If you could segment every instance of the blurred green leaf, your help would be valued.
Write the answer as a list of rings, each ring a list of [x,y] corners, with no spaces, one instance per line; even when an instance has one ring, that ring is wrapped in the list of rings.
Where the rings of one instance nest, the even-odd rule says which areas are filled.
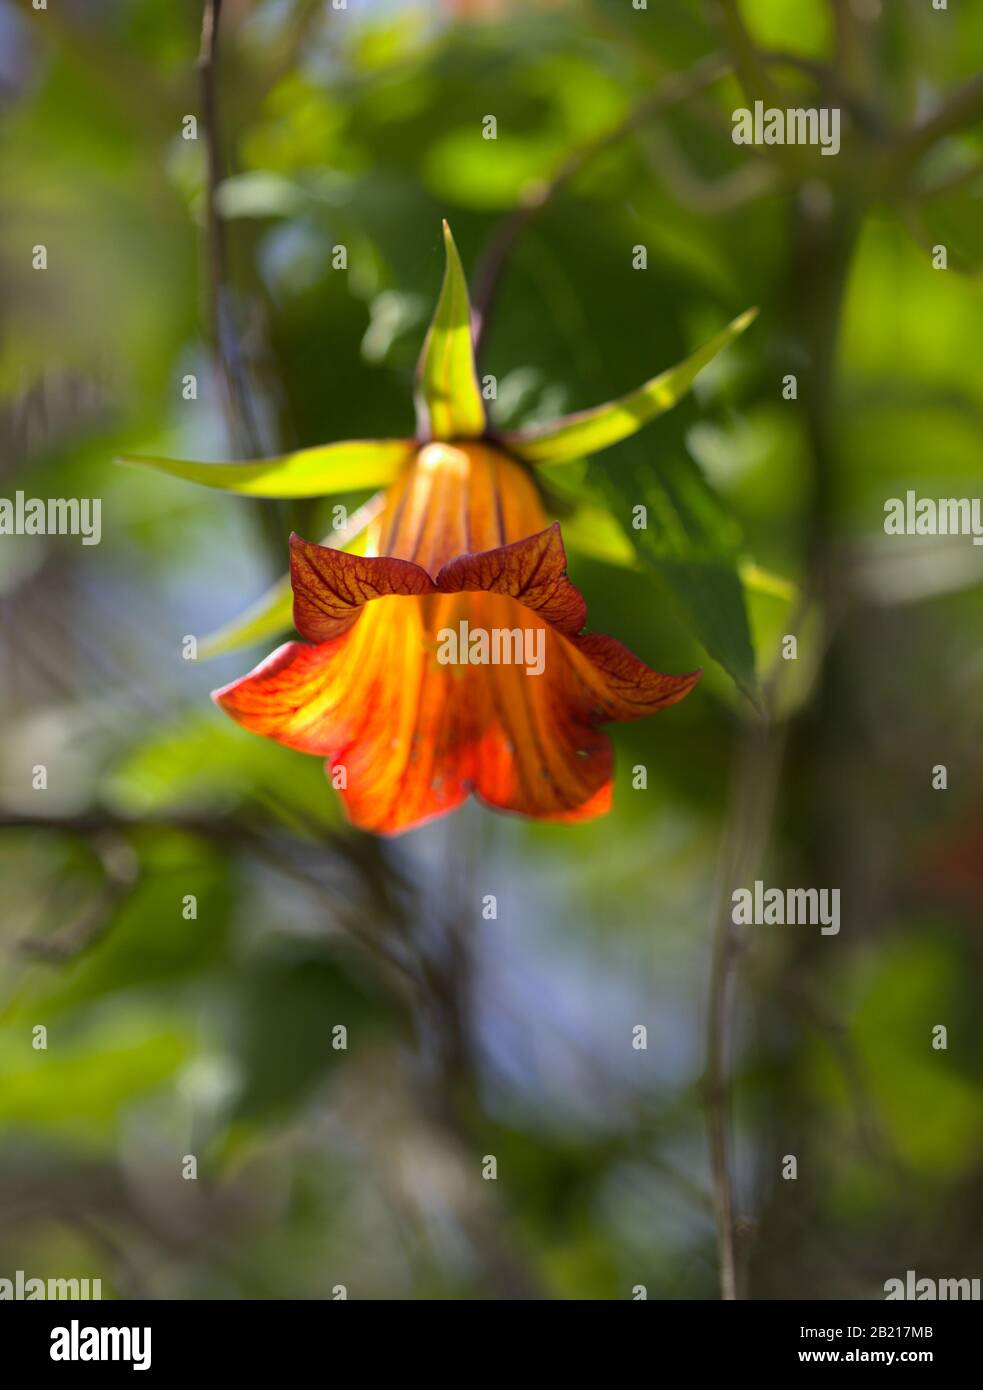
[[[338,964],[307,948],[290,942],[276,944],[251,963],[237,979],[235,993],[237,1013],[233,1051],[242,1073],[243,1085],[235,1110],[241,1120],[294,1107],[322,1078],[330,1067],[344,1062],[365,1041],[370,1029],[377,1033],[381,1019],[373,1001]],[[346,1034],[335,1033],[340,1026]]]
[[[108,771],[102,782],[102,797],[121,815],[132,817],[225,810],[245,800],[266,807],[274,817],[286,815],[303,827],[326,827],[342,821],[337,799],[328,786],[320,759],[293,752],[245,732],[214,709],[206,709],[143,738]]]
[[[625,528],[641,561],[660,576],[678,602],[701,644],[727,671],[750,700],[758,698],[755,659],[743,588],[738,569],[740,532],[696,466],[681,450],[660,458],[657,469],[620,459],[616,468],[591,464],[590,476],[608,497],[617,516],[631,519],[639,505],[646,507],[645,526]]]
[[[144,1008],[124,1007],[99,1013],[85,1030],[74,1021],[65,1031],[49,1029],[47,1050],[33,1050],[29,1026],[7,1027],[0,1036],[0,1067],[5,1081],[0,1092],[0,1120],[6,1126],[27,1126],[40,1133],[105,1147],[113,1145],[133,1102],[151,1094],[170,1081],[191,1051],[191,1036],[184,1019]]]

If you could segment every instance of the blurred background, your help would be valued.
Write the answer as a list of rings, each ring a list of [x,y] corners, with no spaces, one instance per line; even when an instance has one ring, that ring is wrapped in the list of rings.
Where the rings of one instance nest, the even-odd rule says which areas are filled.
[[[585,0],[577,2],[224,0],[214,63],[199,64],[203,8],[190,0],[61,0],[44,11],[0,2],[0,316],[0,496],[102,498],[102,544],[66,537],[0,536],[0,1276],[102,1277],[105,1296],[192,1298],[555,1298],[881,1298],[888,1277],[983,1275],[983,915],[983,552],[966,537],[885,537],[886,499],[980,495],[983,335],[983,5],[923,0]],[[236,499],[113,463],[120,452],[241,459],[335,439],[412,433],[412,371],[443,272],[440,217],[449,217],[485,321],[481,369],[497,377],[496,424],[511,427],[610,399],[678,360],[752,303],[761,317],[672,413],[592,462],[559,469],[549,485],[591,621],[666,672],[707,667],[694,696],[656,719],[614,729],[618,769],[613,813],[578,827],[522,823],[475,807],[389,842],[350,831],[318,761],[247,735],[211,705],[207,694],[268,654],[278,636],[211,659],[183,660],[182,639],[222,628],[284,573],[290,528],[313,538],[331,529],[331,503]],[[732,144],[731,111],[754,102],[841,107],[842,152]],[[730,891],[753,883],[841,888],[840,935],[805,927],[730,928]],[[631,530],[635,505],[649,507],[648,531]]]

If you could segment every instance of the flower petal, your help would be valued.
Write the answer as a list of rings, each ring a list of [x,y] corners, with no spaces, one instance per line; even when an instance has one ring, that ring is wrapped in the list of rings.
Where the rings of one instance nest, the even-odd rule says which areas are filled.
[[[637,719],[684,698],[701,675],[669,676],[654,672],[613,638],[580,634],[584,601],[569,579],[558,525],[526,540],[452,561],[433,579],[419,565],[386,557],[355,557],[293,538],[292,555],[297,627],[319,644],[288,643],[248,676],[215,693],[215,700],[244,726],[293,747],[328,758],[349,814],[355,825],[380,833],[396,833],[453,808],[472,792],[496,808],[547,819],[580,819],[601,813],[610,804],[613,757],[610,741],[596,726],[601,721]],[[436,653],[443,634],[465,621],[474,630],[516,632],[524,650],[542,654],[538,673],[528,658],[521,664],[441,664]]]
[[[325,642],[348,630],[366,603],[386,595],[419,596],[436,593],[486,592],[510,596],[532,610],[557,631],[572,636],[581,631],[587,615],[583,597],[566,576],[566,555],[558,522],[543,531],[516,542],[479,553],[463,555],[443,565],[434,581],[422,566],[397,558],[356,556],[291,535],[291,579],[294,595],[294,627],[310,642]]]
[[[719,352],[748,327],[757,315],[757,309],[749,309],[683,362],[653,378],[636,390],[614,401],[564,417],[554,422],[506,433],[502,441],[514,453],[527,462],[542,465],[560,464],[606,448],[632,435],[652,419],[674,406],[690,387],[698,374]]]
[[[448,224],[444,221],[443,230],[446,259],[446,269],[439,301],[424,343],[417,370],[417,406],[421,436],[434,440],[449,440],[481,437],[486,427],[486,418],[475,366],[469,295],[459,255]]]
[[[294,594],[294,625],[299,633],[309,641],[323,643],[339,636],[352,626],[366,603],[384,596],[418,596],[436,591],[434,582],[426,570],[413,562],[391,557],[364,557],[312,543],[292,534],[290,539],[291,555],[291,582]]]
[[[436,587],[446,593],[479,591],[509,595],[535,611],[554,628],[567,635],[579,633],[586,619],[586,605],[582,596],[566,576],[566,556],[558,521],[536,535],[485,552],[461,556],[443,566],[436,579]]]
[[[542,531],[548,522],[529,468],[483,442],[457,443],[429,443],[420,450],[413,467],[404,471],[388,493],[387,506],[366,553],[395,556],[419,564],[435,577],[443,565],[461,555],[490,550]]]

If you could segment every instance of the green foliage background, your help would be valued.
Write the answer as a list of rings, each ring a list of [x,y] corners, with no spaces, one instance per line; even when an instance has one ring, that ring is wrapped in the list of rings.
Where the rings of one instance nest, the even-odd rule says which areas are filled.
[[[205,183],[195,4],[0,4],[4,57],[0,97],[1,495],[102,497],[104,542],[87,549],[71,538],[0,537],[0,877],[0,1275],[101,1276],[116,1296],[248,1297],[487,1298],[715,1297],[719,1288],[704,1087],[709,966],[729,846],[760,831],[759,855],[735,861],[768,883],[841,887],[842,933],[757,928],[740,953],[735,1025],[734,1158],[740,1290],[752,1297],[882,1297],[884,1279],[904,1274],[977,1275],[983,1212],[981,744],[983,553],[966,539],[885,539],[883,505],[890,496],[980,496],[983,183],[979,78],[950,123],[923,141],[918,131],[981,67],[983,5],[923,0],[745,0],[744,49],[722,6],[679,0],[538,4],[231,3],[223,7],[219,92],[226,177],[218,191],[228,254],[223,319],[261,452],[412,431],[412,370],[442,276],[441,216],[473,272],[508,216],[579,153],[589,156],[519,233],[496,294],[482,365],[498,377],[497,425],[508,428],[613,398],[685,356],[751,303],[762,314],[681,405],[632,439],[549,480],[594,630],[612,633],[661,670],[708,669],[695,695],[659,718],[615,730],[619,772],[614,813],[582,827],[527,825],[475,809],[387,844],[348,831],[318,762],[250,737],[210,707],[206,694],[266,654],[269,643],[207,663],[182,661],[181,638],[219,628],[284,571],[289,529],[314,537],[330,529],[330,504],[235,499],[113,464],[122,452],[235,458],[208,346],[202,231]],[[843,152],[745,150],[730,142],[730,113],[765,86],[802,105],[847,94]],[[650,118],[632,118],[666,83],[716,53],[733,70]],[[784,633],[799,633],[798,662],[780,661]],[[650,529],[631,532],[635,504],[649,505]],[[481,920],[483,894],[498,894],[498,921]],[[784,1154],[798,1156],[798,1181],[780,1180]],[[198,1155],[198,1181],[181,1179],[183,1155]],[[199,116],[199,140],[180,138],[185,115]],[[773,714],[763,746],[753,700]],[[37,763],[49,767],[48,790],[30,789]]]

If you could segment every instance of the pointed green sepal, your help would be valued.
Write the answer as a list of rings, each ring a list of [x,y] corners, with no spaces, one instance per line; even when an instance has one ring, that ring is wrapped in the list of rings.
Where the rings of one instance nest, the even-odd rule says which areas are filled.
[[[485,433],[486,419],[475,364],[468,289],[459,255],[446,220],[443,225],[446,260],[445,275],[436,310],[425,340],[417,368],[417,414],[421,437],[433,440],[448,440],[480,437]]]
[[[651,420],[674,406],[690,387],[701,370],[751,324],[759,311],[754,307],[744,312],[711,340],[681,363],[650,380],[637,390],[609,403],[564,417],[554,422],[506,433],[502,438],[507,447],[526,462],[539,465],[559,464],[597,452],[630,436]]]
[[[278,457],[242,463],[212,463],[140,456],[126,456],[116,460],[121,463],[151,468],[185,480],[248,496],[271,498],[305,498],[388,485],[415,450],[416,442],[408,440],[360,440],[312,447]]]
[[[272,640],[290,631],[293,625],[292,616],[293,597],[289,572],[268,589],[248,610],[204,638],[199,646],[199,656],[203,659],[216,657],[255,644]]]

